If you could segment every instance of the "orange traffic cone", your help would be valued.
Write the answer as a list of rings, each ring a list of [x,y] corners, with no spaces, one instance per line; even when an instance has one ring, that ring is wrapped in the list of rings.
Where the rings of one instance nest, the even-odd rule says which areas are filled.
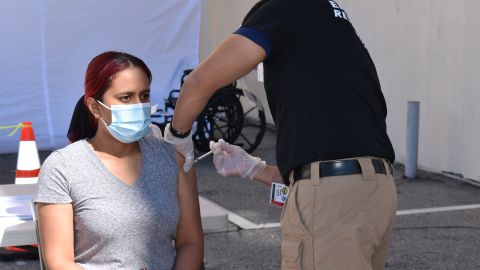
[[[31,122],[24,122],[23,121],[18,154],[16,175],[15,184],[32,184],[37,183],[40,170],[40,164],[39,157],[34,134]]]
[[[15,184],[32,184],[37,183],[40,167],[39,157],[34,134],[31,122],[24,122],[23,121],[18,154]],[[5,259],[38,259],[38,245],[29,245],[27,246],[18,246],[0,247],[0,260]]]

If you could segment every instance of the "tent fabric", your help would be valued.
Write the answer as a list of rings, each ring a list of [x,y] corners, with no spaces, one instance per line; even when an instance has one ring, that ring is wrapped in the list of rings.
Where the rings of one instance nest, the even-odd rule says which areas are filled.
[[[153,73],[152,92],[152,104],[159,104],[162,108],[163,100],[173,88],[178,90],[183,69],[194,68],[198,62],[201,0],[151,0],[135,1],[129,0],[79,1],[37,0],[35,1],[0,1],[0,32],[2,36],[0,60],[0,127],[14,125],[26,121],[32,122],[39,149],[56,149],[68,144],[66,134],[75,103],[83,93],[83,81],[86,68],[91,58],[105,51],[114,50],[127,52],[144,60]],[[12,130],[0,129],[0,154],[18,151],[19,132],[13,136],[6,136]]]

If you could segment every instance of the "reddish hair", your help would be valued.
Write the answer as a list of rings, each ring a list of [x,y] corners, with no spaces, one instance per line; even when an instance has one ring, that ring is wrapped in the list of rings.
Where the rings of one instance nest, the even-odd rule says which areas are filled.
[[[140,59],[132,55],[122,52],[108,51],[97,56],[92,59],[87,68],[85,76],[84,90],[84,94],[77,103],[73,114],[67,136],[71,143],[79,140],[93,137],[97,130],[97,121],[94,116],[89,110],[86,104],[89,97],[101,100],[105,92],[110,86],[117,73],[131,67],[137,67],[143,70],[149,80],[150,84],[152,80],[152,76],[150,71],[146,64]]]

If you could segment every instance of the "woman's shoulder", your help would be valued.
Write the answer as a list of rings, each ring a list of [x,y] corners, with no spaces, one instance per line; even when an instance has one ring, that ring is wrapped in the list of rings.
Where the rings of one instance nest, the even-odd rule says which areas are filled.
[[[145,149],[150,152],[155,152],[155,154],[165,154],[165,153],[173,157],[174,157],[175,153],[173,147],[169,144],[165,142],[161,131],[159,127],[153,124],[150,125],[150,130],[142,139],[142,143],[146,146]]]
[[[154,124],[150,124],[149,129],[150,127],[150,132],[148,134],[154,137],[154,138],[163,140],[163,135],[161,130],[158,126]]]
[[[54,151],[46,158],[41,167],[50,167],[53,165],[57,165],[63,164],[68,167],[68,164],[64,164],[72,160],[75,161],[75,160],[79,161],[81,159],[77,158],[83,153],[84,143],[85,145],[84,139],[79,141],[75,142]]]
[[[72,168],[77,168],[86,159],[79,156],[83,153],[82,146],[82,140],[68,145],[63,148],[54,151],[46,158],[41,167],[37,187],[35,198],[35,202],[54,203],[68,203],[72,202],[72,198],[70,197],[72,177],[77,174],[71,172]]]
[[[150,129],[147,133],[142,139],[145,143],[159,145],[168,145],[164,140],[162,133],[162,132],[159,127],[153,124],[151,124],[149,128]]]
[[[83,155],[86,144],[87,143],[85,139],[69,144],[66,146],[55,151],[58,155],[66,157],[71,157],[76,158],[80,155]]]

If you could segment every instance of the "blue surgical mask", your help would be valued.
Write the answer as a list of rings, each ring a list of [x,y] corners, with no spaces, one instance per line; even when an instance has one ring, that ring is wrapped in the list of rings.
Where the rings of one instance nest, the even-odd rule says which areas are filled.
[[[101,120],[105,125],[112,136],[122,143],[131,143],[139,140],[148,132],[151,121],[151,112],[152,108],[150,103],[142,103],[126,105],[111,105],[110,108],[101,102],[97,100],[98,103],[111,111],[112,116],[110,125],[107,125],[105,121],[100,117]]]

